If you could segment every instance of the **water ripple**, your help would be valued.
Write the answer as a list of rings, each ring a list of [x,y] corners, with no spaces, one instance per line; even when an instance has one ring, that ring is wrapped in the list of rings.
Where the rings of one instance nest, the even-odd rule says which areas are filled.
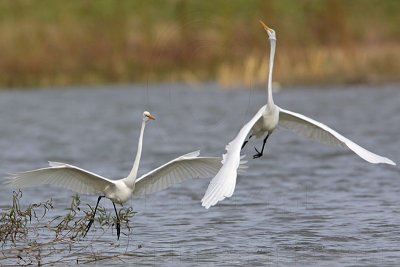
[[[261,145],[261,140],[252,141],[244,151],[249,161],[247,174],[239,177],[234,196],[207,211],[201,207],[200,200],[207,187],[209,179],[194,180],[175,186],[167,191],[128,202],[138,212],[133,219],[133,234],[123,235],[118,243],[115,238],[115,229],[111,228],[104,232],[94,232],[76,248],[77,255],[101,250],[104,256],[125,252],[119,259],[105,259],[94,263],[100,266],[138,265],[145,266],[351,266],[397,266],[400,261],[400,200],[400,170],[395,167],[368,164],[348,151],[314,143],[280,129],[269,139],[266,156],[252,161],[253,147]],[[264,102],[265,91],[250,92],[245,91],[225,92],[211,86],[194,91],[174,84],[149,89],[135,87],[107,88],[96,90],[72,90],[25,92],[2,92],[0,99],[0,158],[2,174],[44,166],[47,160],[54,160],[78,165],[105,176],[120,178],[129,172],[135,152],[142,111],[149,110],[158,117],[146,129],[140,173],[144,173],[182,154],[201,148],[203,155],[220,155],[228,141],[232,139],[240,128]],[[354,88],[323,90],[283,90],[275,96],[277,103],[326,123],[356,142],[379,154],[386,155],[399,163],[398,135],[400,90],[394,86],[377,90]],[[53,197],[58,215],[63,213],[70,200],[71,192],[58,190],[52,187],[25,190],[23,202],[43,201]],[[11,191],[0,187],[1,208],[6,207],[11,199]],[[385,101],[379,109],[371,108],[377,96]],[[97,197],[82,197],[82,202],[93,205]]]

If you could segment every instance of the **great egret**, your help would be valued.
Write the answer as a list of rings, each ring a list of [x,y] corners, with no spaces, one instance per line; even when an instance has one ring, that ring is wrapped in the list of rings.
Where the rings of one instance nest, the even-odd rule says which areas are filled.
[[[237,169],[239,165],[241,151],[248,141],[244,141],[250,132],[249,140],[254,135],[258,138],[266,134],[260,151],[256,149],[257,154],[252,157],[257,158],[262,156],[267,139],[272,133],[278,125],[282,127],[304,136],[320,142],[341,147],[347,147],[365,160],[371,163],[383,163],[395,165],[393,161],[387,158],[380,156],[369,151],[356,144],[327,126],[301,114],[283,109],[274,104],[272,93],[272,75],[276,43],[276,38],[275,31],[259,21],[268,34],[270,42],[270,54],[268,84],[268,95],[267,104],[260,108],[259,110],[248,123],[243,126],[238,134],[226,147],[226,154],[223,155],[223,166],[217,174],[211,181],[204,196],[201,201],[203,206],[207,209],[227,197],[231,197],[235,188],[237,173]]]
[[[93,223],[98,205],[102,197],[106,197],[112,201],[117,219],[116,225],[118,240],[120,236],[120,227],[119,218],[115,203],[122,204],[126,202],[131,196],[138,197],[147,194],[163,190],[174,184],[191,178],[208,177],[213,177],[221,167],[221,157],[199,157],[199,151],[192,152],[181,156],[157,168],[138,178],[137,175],[141,155],[144,129],[147,121],[156,119],[147,110],[143,114],[143,118],[136,157],[132,169],[127,177],[119,180],[112,180],[69,164],[54,162],[49,162],[50,167],[12,174],[6,181],[9,187],[20,188],[32,187],[47,184],[63,187],[79,193],[92,195],[97,194],[101,194],[98,198],[92,217],[86,229],[85,236]]]

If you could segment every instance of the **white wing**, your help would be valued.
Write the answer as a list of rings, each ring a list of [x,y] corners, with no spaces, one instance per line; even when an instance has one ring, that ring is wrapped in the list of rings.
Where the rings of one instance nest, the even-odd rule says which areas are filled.
[[[242,127],[238,134],[226,147],[226,152],[223,156],[223,165],[217,174],[211,181],[204,196],[201,201],[203,206],[207,209],[227,197],[231,197],[233,193],[235,188],[238,169],[240,165],[241,158],[240,154],[242,146],[247,136],[250,132],[255,124],[261,117],[266,108],[266,104],[257,112],[249,122]]]
[[[392,165],[396,165],[393,161],[385,157],[380,156],[369,151],[365,149],[343,136],[327,126],[323,124],[305,116],[301,114],[293,112],[280,108],[279,121],[279,125],[294,132],[317,141],[324,143],[338,146],[343,147],[347,147],[358,155],[365,160],[371,163],[384,163]]]
[[[30,171],[11,174],[6,182],[10,188],[22,188],[33,187],[41,185],[49,184],[66,188],[81,194],[94,194],[102,192],[107,186],[113,185],[113,181],[105,178],[93,173],[71,165],[63,163],[49,162],[50,167]]]
[[[179,157],[153,170],[137,179],[133,193],[134,198],[147,194],[160,191],[166,189],[174,184],[182,182],[189,179],[211,177],[215,175],[222,166],[220,157],[198,157],[200,153],[198,150]]]

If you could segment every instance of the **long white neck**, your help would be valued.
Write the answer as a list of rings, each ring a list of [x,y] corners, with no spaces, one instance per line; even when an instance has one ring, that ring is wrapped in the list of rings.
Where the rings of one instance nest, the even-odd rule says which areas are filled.
[[[140,161],[142,149],[143,141],[143,137],[145,126],[145,120],[143,120],[141,128],[140,134],[137,151],[136,157],[132,168],[128,177],[124,179],[129,187],[133,187],[136,179]]]
[[[270,56],[269,67],[268,86],[268,98],[267,103],[269,107],[275,106],[274,105],[274,104],[272,92],[272,73],[273,69],[274,59],[276,44],[276,40],[274,39],[270,39]]]

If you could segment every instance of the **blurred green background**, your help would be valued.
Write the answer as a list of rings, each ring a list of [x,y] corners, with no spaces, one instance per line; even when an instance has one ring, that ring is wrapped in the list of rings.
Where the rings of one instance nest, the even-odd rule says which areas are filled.
[[[274,80],[287,85],[361,83],[375,83],[398,82],[400,78],[400,1],[396,0],[232,0],[226,1],[166,0],[132,1],[98,0],[73,0],[65,1],[43,0],[1,0],[0,7],[0,88],[27,87],[51,87],[55,86],[144,82],[179,82],[196,83],[206,81],[215,81],[227,88],[256,86],[265,82],[267,75],[267,59],[269,48],[266,34],[258,22],[259,18],[277,32],[277,53]]]

